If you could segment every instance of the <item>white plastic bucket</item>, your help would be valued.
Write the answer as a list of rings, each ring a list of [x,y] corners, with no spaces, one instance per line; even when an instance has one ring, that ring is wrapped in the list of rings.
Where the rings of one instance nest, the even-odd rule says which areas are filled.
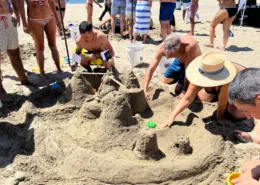
[[[168,60],[165,56],[163,57],[162,58],[158,66],[157,65],[157,70],[156,68],[157,72],[158,72],[162,74],[164,74],[167,69],[171,64],[173,62],[174,58],[169,58]]]
[[[133,67],[143,62],[143,52],[144,48],[143,44],[139,43],[129,43],[127,46],[126,50],[127,54],[127,58],[129,65],[133,66]]]
[[[76,40],[79,35],[79,26],[78,25],[74,25],[69,27],[70,31],[71,39],[75,41],[76,41]]]

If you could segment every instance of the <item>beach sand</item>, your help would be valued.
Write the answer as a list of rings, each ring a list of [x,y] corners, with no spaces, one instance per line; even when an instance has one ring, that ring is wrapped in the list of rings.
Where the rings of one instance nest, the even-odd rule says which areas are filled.
[[[260,121],[248,120],[237,122],[230,126],[223,127],[217,124],[212,118],[212,114],[217,108],[215,103],[208,103],[194,102],[189,108],[179,115],[175,123],[171,128],[161,129],[160,126],[180,100],[171,94],[174,86],[161,83],[162,74],[155,73],[149,88],[152,100],[146,104],[141,90],[144,74],[151,60],[158,41],[160,40],[160,27],[158,19],[159,11],[159,2],[154,2],[152,12],[154,28],[150,33],[151,43],[146,45],[143,54],[144,65],[132,69],[127,62],[126,47],[130,40],[112,39],[111,42],[116,54],[115,60],[116,66],[122,74],[120,86],[109,74],[95,96],[92,87],[85,83],[80,75],[74,75],[67,64],[63,64],[62,68],[64,73],[60,75],[56,74],[55,67],[47,42],[45,48],[45,68],[49,81],[43,83],[38,73],[33,72],[27,77],[38,87],[30,88],[21,86],[15,79],[16,75],[6,57],[1,67],[4,79],[3,84],[8,93],[15,99],[14,104],[4,104],[0,111],[0,183],[6,185],[28,185],[32,184],[59,185],[101,185],[116,184],[121,185],[138,184],[155,185],[153,184],[186,185],[198,184],[203,185],[215,185],[224,184],[228,173],[240,170],[243,163],[251,159],[260,159],[260,146],[253,143],[244,144],[235,140],[232,134],[234,129],[249,131]],[[201,23],[196,24],[195,35],[203,53],[216,51],[224,54],[228,60],[238,63],[247,67],[259,67],[260,32],[259,28],[232,26],[231,29],[235,36],[229,40],[227,51],[221,51],[216,48],[207,48],[202,45],[209,43],[209,23],[218,10],[217,1],[209,3],[205,0],[201,0],[199,11]],[[24,66],[29,71],[38,67],[34,53],[34,46],[32,37],[25,34],[20,26],[19,31],[19,39]],[[78,24],[86,18],[85,4],[80,5],[67,5],[65,25],[71,23]],[[181,23],[181,10],[175,10],[176,33],[183,35],[189,31],[190,25]],[[65,43],[60,37],[56,40],[61,57],[67,57]],[[56,81],[60,83],[61,91],[67,91],[61,96],[57,96],[59,92],[53,91],[48,85]],[[216,29],[216,38],[215,47],[220,46],[223,34],[221,24]],[[94,4],[94,25],[99,26],[98,18],[102,10]],[[149,120],[154,121],[157,125],[155,129],[147,129],[146,124]],[[75,45],[73,40],[67,39],[70,55]],[[126,89],[129,83],[132,88]],[[149,107],[145,112],[141,109]]]

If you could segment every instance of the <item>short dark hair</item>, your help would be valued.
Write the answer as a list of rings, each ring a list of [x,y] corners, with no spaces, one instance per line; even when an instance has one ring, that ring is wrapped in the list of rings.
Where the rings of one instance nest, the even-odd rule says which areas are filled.
[[[230,84],[228,93],[229,101],[232,104],[236,101],[241,104],[246,104],[255,106],[256,105],[255,101],[257,96],[260,95],[260,68],[248,68],[238,73],[237,75]]]
[[[79,26],[79,30],[80,34],[84,34],[83,33],[92,31],[93,25],[92,27],[92,23],[86,21],[82,21]]]

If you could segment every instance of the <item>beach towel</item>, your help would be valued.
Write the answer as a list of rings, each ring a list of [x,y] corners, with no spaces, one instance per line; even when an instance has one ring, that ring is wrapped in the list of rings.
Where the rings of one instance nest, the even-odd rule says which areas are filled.
[[[149,3],[147,2],[149,1],[137,1],[136,8],[136,21],[134,29],[134,33],[145,34],[147,34],[149,31],[150,26],[151,8]]]

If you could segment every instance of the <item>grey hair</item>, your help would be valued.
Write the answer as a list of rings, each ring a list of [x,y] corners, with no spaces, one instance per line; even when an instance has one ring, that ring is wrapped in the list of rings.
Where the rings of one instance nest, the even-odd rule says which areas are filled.
[[[260,93],[260,68],[248,68],[238,73],[237,75],[230,84],[229,87],[228,94],[229,102],[232,104],[236,101],[241,104],[246,104],[255,106],[256,104],[256,98]]]
[[[179,35],[175,34],[171,34],[167,36],[164,41],[164,49],[167,51],[172,51],[179,48],[181,44],[181,40]]]

